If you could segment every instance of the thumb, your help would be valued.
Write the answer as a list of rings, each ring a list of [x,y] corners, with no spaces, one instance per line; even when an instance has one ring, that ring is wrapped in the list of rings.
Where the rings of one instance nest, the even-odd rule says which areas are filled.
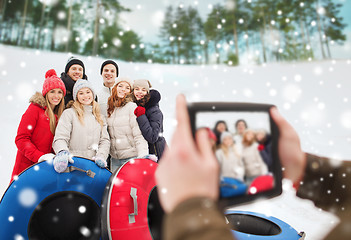
[[[68,161],[72,164],[74,163],[74,161],[71,155],[68,157]]]

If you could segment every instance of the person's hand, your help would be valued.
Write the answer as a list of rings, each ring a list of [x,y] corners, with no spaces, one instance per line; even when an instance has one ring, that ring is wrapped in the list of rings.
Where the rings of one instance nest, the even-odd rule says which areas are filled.
[[[281,163],[284,168],[283,174],[285,178],[292,180],[295,186],[299,186],[299,181],[302,180],[306,166],[306,158],[305,154],[301,149],[300,140],[296,132],[293,128],[280,114],[276,108],[272,108],[270,111],[272,117],[274,121],[277,125],[280,133],[278,144],[278,150],[279,156]]]
[[[145,114],[145,108],[140,106],[139,106],[134,110],[134,114],[137,116],[135,117],[139,117]]]
[[[45,154],[41,156],[38,160],[38,162],[47,161],[52,161],[55,156],[54,154],[50,153],[46,154]]]
[[[176,113],[177,125],[171,143],[171,147],[166,149],[158,167],[155,176],[158,187],[158,193],[161,204],[166,213],[171,212],[177,205],[185,200],[195,197],[207,197],[215,200],[218,198],[219,174],[219,165],[212,151],[208,133],[205,129],[199,130],[196,134],[196,142],[193,140],[185,97],[181,95],[177,97]]]
[[[53,162],[54,168],[56,172],[61,173],[65,171],[68,166],[68,162],[73,163],[74,163],[74,159],[73,161],[71,154],[66,150],[62,150],[54,157]]]
[[[92,158],[95,162],[97,166],[99,166],[101,168],[106,168],[107,166],[107,161],[100,157],[100,156],[96,156]]]

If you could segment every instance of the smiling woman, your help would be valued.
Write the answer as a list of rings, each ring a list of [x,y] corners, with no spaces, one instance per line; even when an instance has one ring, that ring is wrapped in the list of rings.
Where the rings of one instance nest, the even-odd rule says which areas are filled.
[[[130,95],[133,85],[130,79],[125,77],[121,77],[117,79],[116,85],[112,88],[112,92],[111,96],[108,100],[108,119],[107,117],[108,130],[111,140],[111,148],[110,152],[111,158],[111,171],[115,171],[117,169],[130,159],[138,157],[145,157],[148,153],[148,146],[139,128],[134,111],[137,106],[132,100]]]
[[[15,142],[18,150],[16,158],[16,162],[12,172],[11,181],[24,170],[39,161],[46,160],[52,152],[52,143],[57,122],[57,119],[60,118],[64,108],[64,102],[63,98],[66,92],[64,84],[57,76],[55,70],[52,69],[47,71],[45,77],[45,81],[43,85],[42,93],[38,92],[32,96],[30,100],[31,104],[23,115],[19,125]]]
[[[98,104],[94,100],[95,96],[95,92],[90,82],[86,80],[79,79],[76,83],[73,89],[73,94],[74,102],[72,108],[67,109],[64,111],[56,129],[55,136],[53,143],[53,147],[57,155],[54,159],[54,166],[56,171],[61,172],[65,170],[68,164],[69,152],[76,156],[80,156],[94,160],[97,165],[103,168],[107,166],[106,160],[108,156],[110,144],[105,118],[101,115]],[[60,159],[59,155],[62,153],[66,153]]]

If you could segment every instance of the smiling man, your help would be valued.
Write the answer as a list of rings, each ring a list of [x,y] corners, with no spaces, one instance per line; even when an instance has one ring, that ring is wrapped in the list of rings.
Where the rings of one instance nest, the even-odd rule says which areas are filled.
[[[98,98],[98,102],[100,106],[101,113],[106,117],[107,117],[107,103],[109,96],[110,98],[112,88],[115,84],[115,81],[118,76],[119,72],[118,66],[117,63],[112,60],[107,60],[102,63],[100,73],[102,75],[103,81],[103,86],[101,90],[99,92],[97,96]]]
[[[61,72],[61,78],[65,85],[67,93],[64,99],[65,101],[66,107],[69,102],[69,101],[73,100],[73,96],[72,94],[74,85],[78,79],[83,79],[87,80],[87,77],[85,73],[85,68],[84,63],[80,60],[74,57],[70,57],[72,58],[69,58],[65,67],[65,72]]]

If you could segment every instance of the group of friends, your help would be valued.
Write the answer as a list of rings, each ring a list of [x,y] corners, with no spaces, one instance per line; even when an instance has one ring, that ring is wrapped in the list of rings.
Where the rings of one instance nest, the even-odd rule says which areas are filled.
[[[265,175],[272,171],[271,140],[269,133],[262,129],[254,130],[248,127],[247,122],[243,119],[239,119],[234,123],[235,133],[228,131],[228,125],[223,119],[216,122],[213,130],[208,129],[213,150],[220,166],[220,176],[225,177],[234,178],[245,182],[248,186],[256,177]]]
[[[157,90],[153,89],[149,80],[145,79],[139,79],[133,80],[127,77],[119,77],[119,69],[117,63],[112,60],[107,60],[102,63],[100,71],[103,80],[100,91],[96,91],[86,75],[84,63],[79,59],[73,57],[68,60],[64,70],[58,78],[55,69],[47,70],[41,92],[36,92],[30,99],[30,104],[26,111],[23,115],[19,125],[15,142],[18,149],[15,163],[12,174],[11,180],[15,179],[22,171],[38,162],[52,159],[54,168],[59,173],[65,172],[69,162],[74,163],[72,156],[77,156],[93,160],[101,168],[107,167],[113,172],[130,159],[137,158],[148,158],[156,161],[160,159],[167,145],[163,133],[163,115],[159,107],[161,96]]]
[[[91,159],[100,167],[106,167],[110,158],[110,169],[113,171],[129,159],[140,157],[148,157],[155,160],[162,158],[157,168],[155,177],[158,188],[159,200],[166,214],[163,226],[163,240],[219,239],[235,239],[223,215],[217,207],[220,167],[212,146],[208,131],[201,129],[197,131],[194,138],[191,130],[185,97],[181,95],[177,97],[176,111],[177,125],[169,149],[162,135],[163,129],[163,115],[159,108],[160,93],[151,87],[150,81],[143,79],[133,80],[118,76],[118,66],[114,61],[108,60],[102,63],[100,71],[103,79],[102,90],[97,93],[87,78],[82,60],[74,58],[69,60],[60,79],[54,70],[50,70],[46,73],[42,91],[33,95],[28,108],[21,118],[15,142],[18,149],[16,160],[11,179],[15,179],[24,170],[39,161],[53,159],[54,168],[58,172],[64,171],[74,155]],[[339,215],[340,222],[325,239],[349,239],[350,233],[351,206],[350,199],[351,165],[349,161],[341,161],[337,163],[329,159],[305,153],[301,150],[299,137],[290,124],[273,107],[270,114],[278,127],[280,134],[278,145],[279,157],[284,170],[284,177],[291,180],[297,189],[297,196],[312,200],[316,206]],[[224,143],[225,139],[224,135],[216,138]],[[235,143],[241,142],[235,139]]]

